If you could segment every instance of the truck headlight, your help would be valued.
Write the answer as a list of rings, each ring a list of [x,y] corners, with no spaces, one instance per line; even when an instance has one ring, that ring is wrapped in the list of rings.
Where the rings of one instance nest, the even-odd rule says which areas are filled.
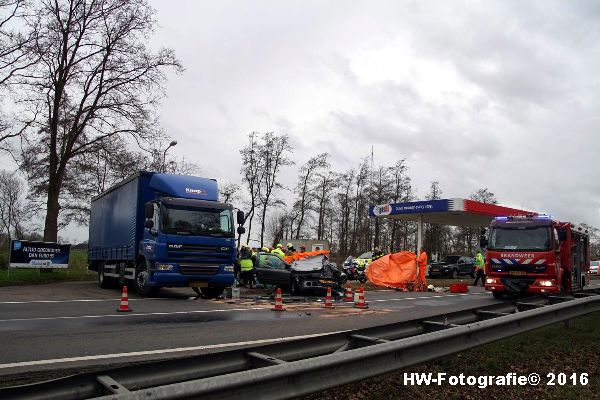
[[[554,282],[551,280],[540,280],[539,283],[540,286],[549,287],[554,286]]]
[[[174,265],[170,264],[160,263],[156,263],[155,265],[155,269],[158,271],[171,271],[174,269]]]
[[[223,272],[234,272],[234,266],[230,265],[226,266],[225,266],[223,270],[225,271]]]
[[[496,283],[496,279],[494,278],[486,278],[486,284],[494,284]]]

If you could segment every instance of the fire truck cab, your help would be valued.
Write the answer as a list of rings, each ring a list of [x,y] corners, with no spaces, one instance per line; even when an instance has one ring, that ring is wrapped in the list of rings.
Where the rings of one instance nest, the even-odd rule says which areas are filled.
[[[493,293],[494,297],[501,298],[504,294],[521,295],[525,294],[566,293],[581,289],[588,284],[588,276],[590,256],[589,233],[585,227],[574,225],[568,222],[557,221],[545,214],[531,214],[526,216],[507,216],[497,217],[491,222],[488,238],[483,240],[487,245],[487,252],[485,260],[485,271],[486,275],[485,288]]]

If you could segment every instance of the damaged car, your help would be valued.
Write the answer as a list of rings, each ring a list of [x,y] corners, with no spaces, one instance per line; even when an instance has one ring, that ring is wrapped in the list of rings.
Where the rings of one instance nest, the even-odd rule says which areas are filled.
[[[258,255],[258,264],[255,270],[256,278],[261,284],[277,286],[289,291],[291,295],[319,294],[320,295],[324,293],[329,286],[335,292],[341,292],[345,274],[339,271],[336,265],[332,263],[323,255],[311,257],[295,261],[291,264],[287,263],[277,255],[260,251]]]

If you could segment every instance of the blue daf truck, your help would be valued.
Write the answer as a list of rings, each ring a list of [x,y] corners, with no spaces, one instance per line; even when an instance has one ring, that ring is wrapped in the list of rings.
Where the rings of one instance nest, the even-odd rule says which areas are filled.
[[[192,287],[196,293],[209,297],[217,297],[234,282],[234,265],[236,258],[235,226],[232,206],[218,201],[218,184],[214,179],[141,171],[92,199],[89,229],[88,258],[88,270],[97,271],[99,286],[105,288],[131,283],[141,296],[151,296],[159,287]],[[242,223],[244,215],[243,211],[237,211],[237,221]],[[237,233],[244,233],[244,227],[238,226]]]

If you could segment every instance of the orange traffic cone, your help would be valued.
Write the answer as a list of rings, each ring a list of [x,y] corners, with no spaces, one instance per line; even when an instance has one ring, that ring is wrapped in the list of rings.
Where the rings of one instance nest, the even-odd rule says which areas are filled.
[[[124,285],[122,291],[122,295],[120,304],[117,310],[115,311],[120,312],[130,312],[133,310],[129,308],[128,302],[128,298],[127,285]]]
[[[332,296],[331,287],[329,287],[327,288],[327,292],[326,299],[324,304],[324,308],[334,308],[334,306],[332,302]]]
[[[348,284],[346,288],[345,296],[344,301],[345,302],[351,303],[354,302],[353,296],[352,289],[350,284]]]
[[[275,301],[275,305],[273,309],[271,310],[276,311],[285,311],[285,309],[283,306],[282,301],[282,297],[281,288],[277,288],[276,298]]]
[[[364,309],[368,308],[368,306],[365,301],[365,298],[364,289],[361,288],[357,290],[359,297],[357,304],[356,302],[354,306],[356,308]]]

